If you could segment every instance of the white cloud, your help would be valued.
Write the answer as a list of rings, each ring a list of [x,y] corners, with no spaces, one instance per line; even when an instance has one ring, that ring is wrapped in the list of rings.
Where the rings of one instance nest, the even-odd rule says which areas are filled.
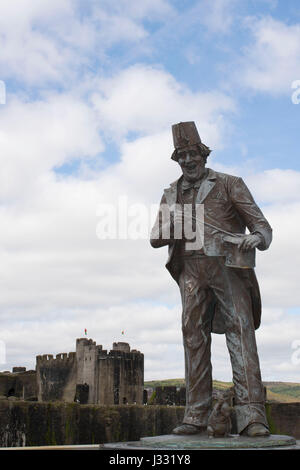
[[[272,225],[274,238],[269,251],[260,255],[261,259],[258,263],[258,271],[262,276],[264,280],[262,289],[268,305],[274,307],[297,307],[300,303],[300,296],[298,286],[298,267],[300,262],[299,245],[299,239],[296,234],[299,232],[299,222],[298,217],[300,206],[300,201],[290,204],[275,204],[264,209],[265,214]]]
[[[105,11],[101,10],[94,13],[94,18],[99,24],[99,34],[97,40],[98,41],[108,47],[115,43],[123,40],[136,42],[144,38],[148,35],[146,31],[143,26],[139,24],[133,19],[129,17],[123,16],[114,15],[110,15]]]
[[[19,78],[23,81],[27,81],[35,83],[41,83],[46,80],[62,80],[61,75],[62,71],[66,72],[71,60],[75,56],[61,44],[59,45],[59,41],[48,34],[47,29],[42,32],[42,28],[45,28],[52,23],[60,22],[64,18],[68,18],[72,13],[71,3],[70,0],[53,1],[45,0],[43,3],[36,0],[21,0],[18,2],[19,14],[16,11],[16,6],[15,2],[1,2],[0,9],[1,56],[0,60],[1,74],[4,79],[12,76]]]
[[[12,77],[26,84],[43,84],[56,82],[67,88],[75,79],[79,80],[85,72],[78,73],[83,66],[85,71],[95,70],[94,62],[96,58],[101,64],[110,62],[110,58],[106,54],[107,49],[117,43],[137,43],[149,35],[143,23],[145,19],[164,21],[172,14],[172,8],[163,0],[131,2],[92,2],[88,4],[79,0],[18,0],[18,14],[15,2],[0,2],[0,43],[1,49],[0,64],[1,78],[7,79]]]
[[[298,267],[300,263],[300,243],[297,234],[299,230],[300,190],[300,173],[293,170],[287,170],[273,169],[249,176],[245,178],[255,197],[263,207],[263,211],[273,229],[273,241],[268,251],[257,253],[257,268],[258,274],[262,279],[262,288],[263,298],[267,306],[273,309],[295,307],[300,305],[300,298],[298,286]]]
[[[64,95],[54,94],[48,96],[46,100],[31,102],[12,99],[1,111],[0,118],[1,166],[2,170],[0,176],[0,199],[5,200],[13,199],[20,196],[25,197],[27,192],[31,193],[32,185],[46,184],[49,177],[49,171],[55,166],[61,165],[77,157],[92,157],[102,151],[104,147],[99,136],[99,125],[92,110],[82,100],[68,94]]]
[[[263,308],[262,324],[256,332],[256,338],[262,376],[263,381],[282,381],[299,382],[299,365],[293,364],[292,355],[296,349],[292,349],[292,344],[295,339],[299,339],[299,318],[289,315],[285,312],[279,313],[278,309]],[[231,366],[224,335],[213,335],[212,354],[212,359],[214,374],[214,378],[227,381],[232,380]],[[262,283],[263,279],[259,279]]]
[[[236,0],[218,0],[212,1],[208,0],[204,0],[200,3],[199,14],[199,21],[207,27],[210,32],[215,33],[228,33],[231,27],[234,20],[234,8],[236,4]]]
[[[97,25],[99,32],[98,40],[104,45],[109,46],[115,42],[126,41],[132,41],[137,43],[142,39],[148,36],[147,30],[143,24],[143,20],[155,20],[163,23],[168,18],[173,15],[173,10],[166,0],[134,0],[129,2],[126,0],[120,0],[117,2],[113,2],[105,0],[100,3],[93,1],[92,16],[94,21]]]
[[[272,203],[285,203],[289,202],[292,203],[300,198],[300,175],[299,171],[289,169],[285,170],[281,169],[271,169],[255,175],[247,177],[248,182],[255,191],[256,197],[265,204]]]
[[[252,34],[253,41],[244,51],[243,57],[235,67],[236,71],[234,74],[235,81],[241,85],[257,91],[269,93],[280,93],[291,94],[291,85],[293,81],[299,79],[300,75],[300,24],[296,24],[288,25],[283,22],[268,16],[259,19],[252,17],[246,19],[246,25]]]
[[[118,0],[118,2],[112,2],[109,0],[101,0],[101,7],[106,9],[110,14],[113,13],[120,15],[124,15],[124,11],[130,17],[138,19],[149,18],[159,19],[163,16],[172,14],[173,9],[169,2],[164,0],[131,0],[129,3],[128,0]],[[95,0],[91,0],[96,7],[100,4]]]
[[[212,139],[214,144],[221,144],[217,140],[219,136],[218,132],[221,126],[225,126],[222,113],[235,111],[235,104],[231,98],[217,91],[207,92],[192,92],[186,87],[175,80],[173,76],[160,68],[141,65],[136,65],[125,70],[114,77],[99,81],[100,94],[95,93],[93,99],[94,104],[104,125],[108,127],[111,132],[116,132],[121,136],[131,131],[147,134],[160,132],[170,128],[171,124],[184,120],[195,120],[198,124],[205,139]]]

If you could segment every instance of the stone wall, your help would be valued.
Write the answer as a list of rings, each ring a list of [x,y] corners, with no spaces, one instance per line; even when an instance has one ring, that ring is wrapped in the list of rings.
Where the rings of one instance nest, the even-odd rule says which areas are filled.
[[[19,367],[15,367],[12,372],[0,372],[0,396],[4,397],[13,396],[25,399],[32,399],[37,397],[36,372],[33,370],[26,371],[26,369]]]
[[[37,356],[36,368],[37,378],[37,383],[38,401],[54,401],[58,400],[70,402],[73,402],[75,398],[76,390],[77,366],[75,353],[61,353],[56,355],[56,359],[51,355]]]
[[[133,440],[137,440],[143,436],[151,436],[170,433],[174,426],[183,420],[184,407],[172,406],[146,406],[132,405],[116,406],[82,405],[74,403],[62,403],[58,402],[46,403],[19,401],[0,400],[0,447],[11,446],[55,445],[74,444],[87,444]],[[269,422],[273,433],[288,434],[300,439],[300,403],[293,404],[267,404],[267,411]]]
[[[137,440],[142,436],[151,436],[168,433],[176,424],[182,420],[184,408],[180,407],[146,406],[132,405],[113,406],[85,405],[55,402],[48,403],[0,400],[0,447],[13,446],[19,446],[79,444],[88,444],[108,442],[115,442],[123,440]]]
[[[293,436],[298,439],[300,439],[300,402],[295,403],[266,403],[266,411],[271,433],[276,434],[285,434]]]
[[[159,386],[155,388],[154,395],[152,399],[153,404],[164,405],[170,405],[185,406],[186,398],[186,387],[181,387],[179,388],[175,386]]]

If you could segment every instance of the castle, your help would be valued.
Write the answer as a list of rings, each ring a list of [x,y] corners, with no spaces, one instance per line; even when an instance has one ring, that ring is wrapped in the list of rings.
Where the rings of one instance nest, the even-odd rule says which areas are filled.
[[[144,387],[144,355],[136,350],[130,350],[129,344],[123,342],[113,343],[112,351],[103,350],[101,345],[97,345],[92,339],[82,338],[76,340],[76,352],[64,353],[57,354],[55,358],[51,355],[36,356],[36,371],[27,371],[23,367],[13,368],[13,373],[7,372],[0,373],[0,396],[8,397],[15,396],[26,400],[75,402],[86,404],[117,405],[122,404],[142,404]]]

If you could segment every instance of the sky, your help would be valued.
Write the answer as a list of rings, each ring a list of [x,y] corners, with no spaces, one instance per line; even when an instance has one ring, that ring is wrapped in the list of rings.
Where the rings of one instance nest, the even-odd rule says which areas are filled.
[[[257,273],[263,302],[262,323],[256,334],[263,380],[300,382],[300,292],[299,285],[300,243],[299,231],[300,191],[299,129],[300,117],[300,6],[298,0],[72,0],[12,0],[0,3],[0,163],[0,351],[2,355],[0,370],[10,370],[14,365],[35,368],[35,355],[74,351],[76,338],[84,336],[84,331],[105,349],[111,349],[113,341],[125,341],[145,354],[145,380],[184,377],[184,368],[181,329],[181,302],[178,287],[165,268],[167,247],[154,251],[146,236],[141,236],[137,226],[132,226],[130,236],[99,237],[99,225],[105,206],[117,210],[121,200],[128,208],[128,220],[132,222],[141,208],[146,210],[141,224],[145,226],[150,209],[159,203],[164,188],[181,175],[178,165],[170,159],[173,149],[171,125],[180,121],[195,121],[203,142],[213,149],[207,165],[215,170],[243,177],[273,229],[273,242],[268,251],[257,253]],[[214,379],[231,381],[232,373],[224,335],[213,335],[212,359]]]

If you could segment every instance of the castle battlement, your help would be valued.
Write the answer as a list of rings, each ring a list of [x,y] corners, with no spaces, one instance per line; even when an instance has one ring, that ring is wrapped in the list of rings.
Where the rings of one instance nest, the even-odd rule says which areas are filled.
[[[113,350],[116,351],[122,351],[128,353],[130,352],[130,347],[128,343],[124,342],[114,342],[113,345]]]
[[[114,343],[113,345],[113,349],[109,351],[108,350],[104,350],[102,349],[98,351],[98,359],[102,360],[107,359],[124,358],[128,360],[130,360],[137,355],[138,356],[142,358],[143,354],[139,351],[134,349],[130,350],[129,344],[125,343]],[[126,345],[121,349],[118,345],[122,344]]]
[[[22,367],[18,366],[19,367],[13,367],[12,369],[12,373],[21,373],[26,372],[26,367]]]
[[[108,356],[108,351],[106,350],[100,350],[98,356],[99,359],[106,359]]]
[[[76,349],[78,345],[88,346],[89,345],[96,346],[96,342],[91,339],[83,338],[80,338],[76,339]]]
[[[74,361],[76,358],[76,353],[74,352],[71,352],[67,353],[62,353],[56,354],[55,359],[52,354],[50,354],[40,355],[36,356],[36,360],[37,364],[48,363],[55,364],[53,363],[58,363]]]
[[[130,346],[128,343],[122,342],[114,342],[112,351],[123,352],[123,353],[136,354],[141,354],[141,352],[135,349],[130,350]]]
[[[108,354],[108,358],[127,358],[129,359],[133,357],[132,353],[131,352],[127,352],[118,350],[110,350]]]

